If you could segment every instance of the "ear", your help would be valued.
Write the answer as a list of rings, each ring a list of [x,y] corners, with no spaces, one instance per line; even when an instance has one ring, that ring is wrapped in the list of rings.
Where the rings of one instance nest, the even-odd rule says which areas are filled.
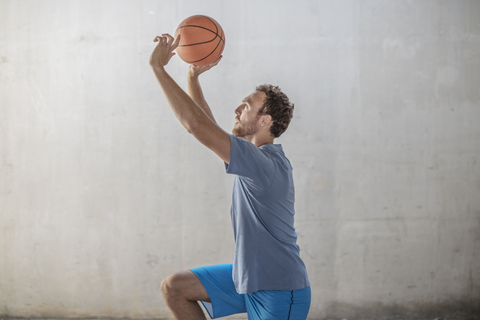
[[[270,126],[268,125],[272,124],[272,119],[271,115],[265,114],[261,116],[261,120],[260,125],[263,127]]]

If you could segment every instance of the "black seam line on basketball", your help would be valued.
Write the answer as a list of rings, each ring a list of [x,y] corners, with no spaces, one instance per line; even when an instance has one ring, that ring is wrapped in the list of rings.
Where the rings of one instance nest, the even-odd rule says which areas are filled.
[[[209,43],[213,41],[214,41],[218,36],[223,43],[225,38],[218,34],[215,34],[216,36],[211,40],[210,40],[203,42],[191,44],[179,45],[179,47],[181,47],[192,46],[202,44]],[[223,36],[223,31],[222,34]]]
[[[221,41],[224,42],[224,40],[220,35],[216,35],[215,38],[214,38],[211,40],[203,42],[191,44],[179,45],[179,47],[185,47],[199,45],[209,43],[215,41],[217,37],[220,38]]]
[[[186,62],[191,64],[202,61],[203,60],[207,58],[211,55],[217,50],[218,46],[221,43],[219,42],[216,47],[215,47],[213,51],[206,56],[199,60],[195,61],[186,61]]]
[[[218,28],[215,22],[211,19],[207,17],[206,18],[212,22],[216,29],[215,36],[216,34],[215,38],[210,41],[205,42],[203,43],[208,43],[214,41],[217,37],[217,35],[220,39],[222,43],[222,51],[225,44],[225,42],[221,35],[218,34]],[[203,60],[207,58],[211,55],[216,51],[220,42],[219,42],[215,48],[211,53],[199,60],[195,61],[186,61],[187,63],[191,63],[191,64],[202,61]],[[207,30],[213,33],[213,31],[209,29],[199,26],[194,26],[196,27],[202,28]],[[184,45],[181,47],[186,46],[191,46],[196,45],[198,44],[193,44],[191,45]],[[224,33],[222,28],[222,34],[224,37]],[[194,25],[187,25],[189,26],[193,26]],[[184,27],[180,27],[178,28],[182,28]]]
[[[219,31],[217,25],[217,23],[210,18],[209,17],[205,17],[209,20],[210,20],[215,27],[216,28],[216,32],[215,32],[219,37],[222,42],[224,47],[225,43],[224,38],[224,34],[223,29],[221,29],[222,31],[222,35],[219,35],[218,32]],[[221,50],[223,50],[223,47],[222,48]],[[215,47],[215,49],[214,52],[216,49]],[[217,46],[218,48],[218,45]]]
[[[201,59],[200,60],[192,61],[186,61],[186,62],[191,64],[202,61],[203,60],[204,60],[214,53],[217,49],[220,43],[221,42],[219,42],[216,47],[215,47],[213,51],[212,51],[207,55]]]
[[[218,35],[218,29],[217,25],[213,20],[208,17],[205,17],[212,22],[216,29],[215,33]]]
[[[294,299],[293,291],[292,289],[291,294],[291,301],[290,308],[287,320],[291,319],[290,318],[292,308],[293,302],[294,304],[293,297]]]
[[[185,47],[199,45],[208,43],[213,42],[218,36],[223,43],[224,41],[224,40],[218,33],[214,33],[215,35],[215,37],[211,40],[210,40],[203,42],[191,44],[179,45],[179,47]],[[206,29],[207,30],[211,31],[213,34],[213,31]]]
[[[181,29],[188,27],[195,27],[203,29],[209,31],[214,34],[218,36],[218,32],[218,28],[216,28],[217,30],[215,31],[212,30],[202,26],[194,25],[184,25],[186,26],[181,26],[177,28],[178,29],[176,30]]]
[[[191,63],[191,64],[202,61],[203,60],[207,58],[214,53],[217,49],[220,43],[220,41],[216,44],[218,45],[214,48],[215,49],[211,51],[211,53],[199,60],[195,61],[186,61],[187,63]],[[222,47],[224,46],[224,42],[222,40]],[[222,39],[221,37],[218,38]]]
[[[199,62],[207,58],[214,53],[217,49],[220,43],[220,41],[219,41],[213,51],[211,51],[211,53],[201,59],[200,59],[196,61],[185,61],[188,63],[193,64],[197,62]],[[224,46],[224,42],[222,38],[219,35],[219,37],[222,41],[222,47]]]
[[[221,41],[224,42],[224,40],[221,35],[218,34],[218,28],[216,23],[210,18],[205,16],[215,27],[216,29],[214,33],[214,31],[202,26],[194,25],[187,25],[176,28],[179,29],[187,27],[196,27],[204,29],[209,31],[215,34],[216,36],[210,41],[205,42],[201,43],[186,45],[180,45],[180,47],[189,46],[200,44],[208,43],[211,42],[215,40],[218,35],[219,38],[220,36]],[[222,30],[222,36],[223,34],[223,28]]]
[[[217,37],[216,37],[214,39],[207,41],[198,43],[190,44],[180,45],[177,47],[185,47],[199,45],[209,43],[214,41]],[[219,37],[221,42],[224,42],[224,40],[221,36],[217,36]]]

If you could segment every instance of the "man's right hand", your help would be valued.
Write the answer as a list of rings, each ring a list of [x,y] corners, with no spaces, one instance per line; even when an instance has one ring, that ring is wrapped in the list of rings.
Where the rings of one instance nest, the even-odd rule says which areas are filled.
[[[193,79],[198,78],[198,76],[206,71],[210,70],[211,68],[215,66],[219,63],[223,56],[219,56],[218,59],[211,63],[207,65],[201,66],[197,66],[192,64],[189,66],[188,73],[188,77]]]
[[[205,99],[198,79],[199,75],[217,65],[222,58],[221,55],[219,58],[210,64],[203,66],[190,65],[188,71],[187,79],[188,87],[188,93],[193,100],[200,106],[211,120],[216,123],[215,119],[211,110],[208,104]]]

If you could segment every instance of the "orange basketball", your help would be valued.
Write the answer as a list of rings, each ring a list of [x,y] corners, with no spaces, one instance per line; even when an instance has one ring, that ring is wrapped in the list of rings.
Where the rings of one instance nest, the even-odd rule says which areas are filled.
[[[201,66],[214,62],[223,52],[225,44],[225,35],[222,28],[219,23],[212,18],[202,15],[194,15],[181,22],[175,33],[175,38],[179,35],[181,35],[179,46],[175,49],[181,59],[190,64]]]

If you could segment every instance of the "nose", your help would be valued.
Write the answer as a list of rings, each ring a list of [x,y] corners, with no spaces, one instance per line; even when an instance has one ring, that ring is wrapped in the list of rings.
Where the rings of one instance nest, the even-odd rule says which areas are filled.
[[[238,106],[235,110],[235,114],[240,115],[241,113],[242,108],[243,110],[243,105]]]

